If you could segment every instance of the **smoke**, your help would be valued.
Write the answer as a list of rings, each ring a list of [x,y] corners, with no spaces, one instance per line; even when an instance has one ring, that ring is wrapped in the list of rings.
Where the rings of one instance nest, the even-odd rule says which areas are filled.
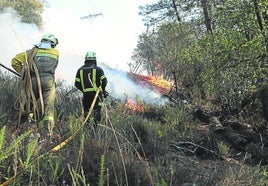
[[[0,62],[6,66],[11,68],[11,60],[16,54],[33,47],[33,45],[39,42],[43,34],[50,33],[54,34],[59,40],[57,47],[60,53],[59,65],[56,71],[56,79],[63,81],[70,85],[73,85],[77,69],[83,65],[84,61],[84,57],[87,51],[92,50],[96,52],[99,65],[103,68],[107,77],[108,81],[107,91],[114,97],[123,100],[127,98],[137,98],[150,103],[165,103],[166,101],[162,99],[160,95],[148,89],[142,88],[134,83],[128,76],[126,71],[127,69],[128,58],[130,59],[132,51],[130,52],[125,43],[134,43],[132,36],[128,37],[127,32],[122,29],[134,29],[125,27],[113,29],[106,29],[111,23],[107,24],[106,15],[110,12],[103,12],[103,16],[98,17],[92,20],[85,20],[76,15],[71,12],[62,10],[56,7],[50,7],[45,10],[42,16],[44,24],[41,30],[34,25],[21,23],[12,9],[8,9],[5,13],[0,14],[0,47],[1,55]],[[121,34],[121,38],[117,37]]]
[[[137,99],[144,102],[152,104],[163,105],[167,103],[168,99],[161,97],[161,95],[147,88],[142,87],[140,86],[132,80],[126,71],[124,71],[116,69],[111,68],[103,64],[100,64],[102,67],[109,82],[108,85],[107,89],[112,96],[124,101],[127,99]]]
[[[40,37],[38,29],[33,25],[20,23],[18,18],[17,18],[15,13],[12,9],[8,9],[6,13],[0,14],[0,40],[1,42],[0,46],[1,56],[0,61],[1,63],[7,65],[5,66],[10,66],[12,57],[17,53],[21,52],[33,46],[33,42],[36,42],[36,38]]]

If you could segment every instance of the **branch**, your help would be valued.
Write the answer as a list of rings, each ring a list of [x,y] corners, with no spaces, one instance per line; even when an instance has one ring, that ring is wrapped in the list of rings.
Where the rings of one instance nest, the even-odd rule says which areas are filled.
[[[214,155],[215,155],[221,159],[224,159],[221,156],[221,155],[214,151],[199,145],[191,142],[176,142],[172,141],[170,146],[176,147],[174,148],[181,151],[182,150],[186,150],[192,153],[195,153],[198,148],[200,148]],[[194,148],[194,150],[192,150],[181,146],[186,146],[184,145],[189,146],[195,147]]]

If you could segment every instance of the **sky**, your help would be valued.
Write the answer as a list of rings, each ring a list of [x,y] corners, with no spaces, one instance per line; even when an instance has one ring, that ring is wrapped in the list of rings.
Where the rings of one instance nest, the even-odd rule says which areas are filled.
[[[46,21],[46,26],[50,28],[51,32],[58,34],[59,40],[60,42],[62,39],[62,46],[58,48],[64,53],[68,53],[79,54],[81,57],[80,64],[88,50],[92,50],[96,52],[98,61],[105,63],[105,64],[119,69],[128,70],[127,63],[130,61],[133,50],[136,46],[138,37],[145,29],[143,25],[142,19],[138,14],[139,1],[127,0],[79,0],[73,1],[55,0],[51,0],[51,12],[47,12],[46,16],[51,18]],[[95,18],[81,20],[80,17],[86,16],[90,14],[96,14],[101,12],[103,16],[99,16]],[[57,12],[62,12],[58,18],[56,21],[54,16],[49,16],[59,13]],[[57,26],[59,22],[62,23],[60,27]],[[75,62],[79,64],[79,59]],[[64,51],[66,49],[70,50],[72,51]],[[64,30],[64,34],[62,34],[62,30]],[[64,46],[69,46],[68,48]]]
[[[48,33],[54,34],[59,39],[59,44],[57,47],[60,53],[60,61],[57,73],[57,77],[72,81],[71,74],[75,74],[75,69],[79,68],[83,63],[84,57],[87,51],[92,50],[96,52],[98,61],[115,68],[128,71],[128,64],[131,60],[131,56],[138,40],[138,36],[146,29],[142,21],[142,17],[138,15],[138,6],[148,3],[153,0],[77,0],[73,1],[59,0],[48,0],[50,6],[45,9],[42,15],[44,23],[42,30],[38,30],[34,25],[18,24],[19,20],[12,15],[7,14],[0,17],[0,40],[7,43],[0,45],[0,51],[4,53],[1,57],[1,62],[9,66],[11,58],[17,53],[32,47],[35,43],[39,42],[43,34]],[[89,19],[81,19],[80,17],[86,16],[90,14],[96,14],[100,13],[104,15]]]
[[[59,0],[48,0],[49,5],[42,14],[43,22],[43,27],[40,31],[36,26],[22,23],[16,18],[15,14],[11,9],[4,14],[0,14],[0,52],[1,50],[0,62],[11,69],[11,59],[18,53],[30,48],[35,44],[39,42],[42,36],[47,33],[52,33],[58,38],[59,42],[57,48],[60,54],[59,64],[55,73],[56,79],[63,80],[69,84],[73,85],[75,76],[77,69],[83,65],[86,52],[90,50],[96,52],[98,64],[105,70],[108,81],[108,89],[119,95],[124,96],[127,91],[131,90],[132,97],[144,91],[144,96],[148,95],[148,92],[139,88],[133,88],[132,82],[126,78],[126,73],[129,69],[127,64],[131,62],[131,58],[133,51],[137,44],[138,38],[146,29],[142,21],[142,17],[138,15],[139,6],[155,2],[157,0],[77,0],[73,1]],[[100,13],[103,15],[89,19],[81,19],[81,17]]]

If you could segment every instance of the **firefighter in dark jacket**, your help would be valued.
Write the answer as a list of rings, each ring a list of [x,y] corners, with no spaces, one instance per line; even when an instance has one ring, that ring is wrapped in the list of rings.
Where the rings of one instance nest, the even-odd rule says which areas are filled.
[[[86,118],[88,114],[90,108],[92,104],[97,91],[100,89],[100,93],[97,98],[93,109],[93,118],[95,123],[94,127],[98,126],[97,125],[101,120],[101,112],[103,97],[105,98],[108,96],[108,92],[105,90],[107,83],[107,79],[104,73],[103,69],[98,66],[97,65],[96,55],[95,52],[90,51],[86,53],[84,65],[77,70],[75,81],[75,85],[83,94],[83,99],[82,104],[83,102],[84,117]]]

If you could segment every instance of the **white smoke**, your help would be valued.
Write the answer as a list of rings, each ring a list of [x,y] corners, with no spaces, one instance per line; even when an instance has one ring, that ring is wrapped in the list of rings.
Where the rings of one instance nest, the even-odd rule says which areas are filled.
[[[0,14],[0,42],[1,40],[0,49],[1,53],[0,60],[1,63],[9,67],[11,66],[11,60],[13,56],[17,53],[21,52],[33,46],[33,43],[40,39],[39,32],[36,26],[33,25],[20,23],[16,16],[15,12],[11,9],[8,9],[6,13],[4,13]]]
[[[63,80],[68,84],[73,85],[77,69],[83,65],[85,53],[89,50],[96,51],[99,64],[104,70],[108,80],[108,84],[107,91],[114,97],[123,100],[127,98],[137,98],[152,103],[164,103],[165,101],[156,93],[146,88],[142,88],[134,83],[128,76],[126,70],[127,69],[122,67],[128,63],[127,58],[124,57],[124,53],[131,55],[130,51],[125,51],[124,46],[117,49],[117,44],[128,38],[121,32],[122,38],[115,38],[115,30],[107,30],[105,20],[105,16],[96,18],[98,21],[91,21],[83,20],[69,12],[65,12],[59,9],[50,7],[44,11],[43,15],[42,15],[44,23],[42,30],[40,30],[34,25],[21,23],[12,9],[8,9],[5,13],[0,14],[0,49],[1,53],[0,62],[11,69],[11,60],[15,55],[32,47],[40,41],[42,35],[46,33],[53,33],[58,39],[60,44],[56,46],[60,53],[60,58],[58,67],[56,71],[56,79]],[[120,50],[120,52],[115,52]]]
[[[161,95],[150,89],[143,87],[142,87],[133,81],[130,77],[126,71],[124,71],[116,69],[111,68],[105,65],[101,65],[109,82],[108,85],[107,89],[112,96],[124,101],[129,98],[134,99],[138,99],[147,103],[161,105],[163,105],[168,102],[168,99],[161,97]]]

